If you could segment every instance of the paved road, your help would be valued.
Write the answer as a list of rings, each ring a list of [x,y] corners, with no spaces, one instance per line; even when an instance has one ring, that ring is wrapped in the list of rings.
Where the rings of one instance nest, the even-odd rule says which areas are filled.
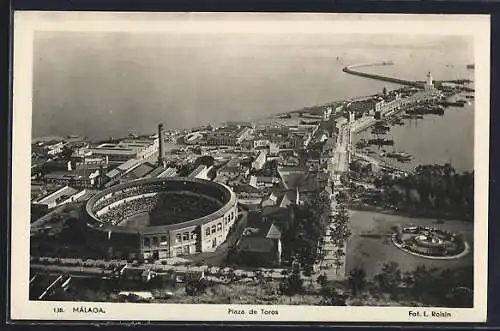
[[[334,196],[343,188],[337,178],[348,170],[349,164],[349,158],[351,138],[351,126],[347,124],[341,127],[337,139],[336,146],[333,152],[333,156],[330,161],[330,165],[329,169],[330,173],[330,178],[335,184],[334,191],[331,197],[331,204],[332,216],[337,212],[337,203]],[[329,280],[343,280],[345,277],[345,256],[347,247],[345,245],[340,248],[344,250],[344,257],[339,261],[343,262],[342,265],[336,265],[336,256],[335,252],[339,249],[339,247],[331,243],[329,228],[324,237],[324,244],[323,249],[325,253],[325,257],[317,266],[319,273],[326,275]],[[333,221],[330,225],[333,226]]]
[[[46,257],[48,258],[41,258],[51,264],[43,264],[39,262],[32,262],[30,266],[33,272],[47,274],[60,274],[65,273],[91,277],[99,277],[108,276],[112,274],[111,268],[115,266],[124,266],[128,262],[119,260],[112,261],[94,260],[86,260],[87,266],[77,266],[73,265],[76,261],[83,262],[79,259],[60,259]],[[206,265],[198,266],[172,265],[165,265],[157,263],[143,264],[134,268],[154,271],[158,273],[165,273],[173,271],[181,272],[192,271],[203,271],[209,274],[213,274],[219,271],[227,274],[231,268],[226,267],[222,269],[218,267],[210,267]],[[283,273],[286,269],[280,268],[258,268],[267,279],[280,279],[285,277]],[[234,274],[241,277],[251,278],[256,276],[255,270],[233,269]],[[303,277],[308,280],[311,277]]]

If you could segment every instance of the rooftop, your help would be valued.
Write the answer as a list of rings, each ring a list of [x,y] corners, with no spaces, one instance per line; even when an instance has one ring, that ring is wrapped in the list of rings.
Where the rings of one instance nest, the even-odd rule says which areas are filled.
[[[118,169],[117,169],[116,168],[106,173],[106,177],[111,178],[113,178],[117,176],[121,173]]]
[[[129,172],[127,175],[128,176],[134,178],[141,178],[148,174],[149,173],[154,169],[154,166],[148,163],[143,163]]]
[[[222,167],[225,169],[227,169],[240,167],[240,160],[235,158],[233,158]]]
[[[44,196],[46,196],[64,187],[65,186],[57,185],[44,185],[32,184],[31,187],[31,200],[39,199],[40,198]]]
[[[168,177],[175,176],[177,172],[178,171],[174,168],[169,167],[156,176],[159,177]]]
[[[162,166],[158,166],[147,174],[149,178],[150,177],[156,177],[166,170],[167,169]]]
[[[189,177],[193,177],[199,174],[203,171],[207,169],[207,166],[205,165],[199,165],[196,169],[189,174]]]
[[[66,199],[70,197],[76,193],[80,191],[76,189],[68,186],[66,186],[56,191],[42,197],[37,200],[36,203],[45,204],[50,204],[59,202],[60,199]]]
[[[45,137],[33,138],[31,142],[33,144],[40,143],[44,144],[48,144],[51,141],[55,141],[59,142],[64,140],[65,139],[64,137],[56,136],[47,136]]]
[[[106,143],[96,146],[89,148],[94,152],[100,152],[98,151],[105,152],[111,154],[130,154],[135,153],[139,150],[151,146],[155,141],[151,139],[126,139],[116,143]]]
[[[272,224],[271,224],[268,231],[267,230],[266,238],[271,239],[281,239],[282,233],[274,223]]]
[[[117,168],[122,171],[126,171],[131,169],[137,166],[139,166],[139,161],[135,159],[131,159],[122,164],[118,165]]]
[[[274,251],[275,247],[273,241],[270,239],[262,237],[254,236],[249,236],[251,237],[246,237],[242,238],[239,245],[241,250],[243,251],[258,252],[270,252]]]
[[[95,171],[91,171],[86,169],[76,169],[78,170],[66,171],[56,171],[49,173],[45,175],[45,178],[52,179],[72,179],[87,178],[91,176],[91,175],[95,173]]]

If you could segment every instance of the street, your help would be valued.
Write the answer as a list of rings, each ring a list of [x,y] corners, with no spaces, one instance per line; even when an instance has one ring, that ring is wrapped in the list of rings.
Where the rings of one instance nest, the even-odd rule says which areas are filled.
[[[342,185],[339,179],[342,174],[348,171],[349,163],[349,158],[351,138],[351,128],[350,124],[345,124],[340,129],[337,138],[336,147],[333,152],[333,156],[330,161],[331,162],[330,173],[330,179],[334,184],[334,189],[331,198],[331,204],[332,218],[337,210],[337,203],[335,199],[336,194],[343,189]],[[325,252],[325,257],[319,264],[319,273],[326,275],[329,280],[343,280],[345,277],[346,245],[345,245],[339,249],[343,249],[344,253],[342,264],[335,264],[336,260],[336,252],[339,248],[331,242],[330,233],[330,227],[334,225],[333,220],[324,237],[323,251]]]

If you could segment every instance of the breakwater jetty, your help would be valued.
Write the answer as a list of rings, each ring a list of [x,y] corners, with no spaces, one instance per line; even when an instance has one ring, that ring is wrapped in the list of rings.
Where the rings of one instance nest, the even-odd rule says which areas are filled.
[[[405,80],[397,78],[368,73],[356,70],[356,68],[366,67],[390,65],[394,64],[390,61],[385,61],[380,63],[360,64],[351,65],[343,68],[343,72],[354,75],[366,78],[379,80],[397,84],[419,88],[424,90],[424,83],[413,81]]]

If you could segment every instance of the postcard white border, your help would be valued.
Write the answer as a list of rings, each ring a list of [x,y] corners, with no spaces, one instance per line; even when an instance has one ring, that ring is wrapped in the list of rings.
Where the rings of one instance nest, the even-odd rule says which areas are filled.
[[[11,289],[11,320],[79,320],[92,321],[107,320],[176,321],[224,321],[335,322],[485,322],[487,307],[487,241],[489,154],[490,62],[490,15],[436,15],[322,14],[178,13],[109,13],[87,12],[40,12],[18,11],[14,17],[13,101],[11,251],[10,285]],[[443,309],[400,307],[356,307],[217,305],[47,302],[29,301],[29,291],[30,173],[33,43],[34,32],[40,30],[63,31],[126,31],[191,33],[201,29],[206,33],[220,33],[226,31],[233,33],[330,33],[334,34],[453,35],[469,36],[474,38],[476,99],[475,103],[475,205],[474,244],[474,308],[460,309]],[[279,310],[279,315],[227,315],[228,308],[255,309],[267,308]],[[409,311],[444,311],[452,313],[450,318],[413,317],[409,316]],[[73,307],[102,307],[107,313],[73,313]],[[63,308],[65,312],[61,314],[54,313],[54,308]]]

